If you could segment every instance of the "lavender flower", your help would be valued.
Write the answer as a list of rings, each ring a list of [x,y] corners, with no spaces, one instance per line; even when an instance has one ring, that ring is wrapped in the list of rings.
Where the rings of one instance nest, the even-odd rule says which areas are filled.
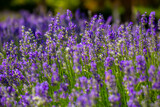
[[[137,63],[136,64],[137,68],[136,68],[138,73],[143,73],[144,75],[146,68],[146,62],[144,56],[139,55],[135,57],[137,58],[136,59]]]
[[[147,23],[146,12],[142,15],[141,22],[142,26],[146,25]]]
[[[149,16],[149,26],[150,24],[151,28],[154,28],[155,24],[154,19],[155,21],[155,12],[151,12]]]
[[[153,78],[155,77],[155,70],[156,70],[154,66],[152,65],[151,64],[149,71],[148,69],[149,77],[149,81],[152,82],[153,82]]]
[[[112,66],[113,64],[114,58],[112,57],[107,57],[105,61],[104,65],[106,69]]]

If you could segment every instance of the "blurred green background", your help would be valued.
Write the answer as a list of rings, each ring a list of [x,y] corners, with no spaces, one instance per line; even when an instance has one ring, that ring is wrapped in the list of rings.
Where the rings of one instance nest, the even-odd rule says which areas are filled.
[[[49,11],[52,11],[53,14],[56,14],[58,12],[64,12],[65,9],[69,9],[73,12],[74,12],[78,9],[80,9],[80,11],[85,13],[87,15],[88,13],[88,9],[92,14],[92,15],[96,13],[101,13],[103,14],[105,19],[109,16],[113,15],[113,20],[115,21],[118,19],[124,22],[125,21],[131,21],[135,20],[135,17],[138,10],[142,15],[146,11],[148,16],[152,10],[156,12],[156,17],[157,19],[160,18],[160,0],[0,0],[0,21],[4,20],[7,16],[12,17],[12,15],[18,15],[18,12],[21,10],[27,10],[30,12],[32,12],[40,14],[45,14]]]

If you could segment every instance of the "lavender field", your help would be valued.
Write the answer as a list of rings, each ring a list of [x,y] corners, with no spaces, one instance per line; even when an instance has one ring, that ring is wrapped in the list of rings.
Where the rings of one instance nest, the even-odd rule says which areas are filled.
[[[0,106],[5,107],[160,107],[160,20],[156,21],[155,18],[155,12],[150,13],[148,18],[145,13],[137,18],[137,22],[133,23],[132,22],[120,24],[111,23],[111,16],[106,21],[102,15],[95,15],[91,18],[81,17],[81,13],[77,11],[74,16],[71,11],[67,10],[64,14],[57,13],[57,16],[48,15],[44,16],[40,16],[26,12],[22,12],[21,17],[0,22]]]

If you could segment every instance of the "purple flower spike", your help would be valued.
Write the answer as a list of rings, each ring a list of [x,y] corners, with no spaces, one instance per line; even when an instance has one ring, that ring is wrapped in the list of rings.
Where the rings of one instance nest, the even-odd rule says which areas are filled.
[[[146,62],[144,56],[139,55],[137,56],[136,57],[137,64],[136,62],[137,70],[138,73],[141,73],[139,72],[144,73],[146,69]]]
[[[143,26],[147,24],[146,12],[142,15],[141,22],[141,23]]]
[[[154,23],[155,17],[155,12],[151,12],[149,16],[149,25],[153,28],[155,25],[155,21]]]
[[[151,65],[148,71],[149,75],[149,81],[153,82],[153,78],[155,77],[155,70],[156,70],[154,66],[152,65]]]
[[[114,58],[112,57],[107,57],[105,61],[104,66],[107,68],[111,67],[113,64]]]
[[[68,8],[67,11],[67,16],[68,20],[72,20],[70,19],[74,16],[72,16],[72,13]]]

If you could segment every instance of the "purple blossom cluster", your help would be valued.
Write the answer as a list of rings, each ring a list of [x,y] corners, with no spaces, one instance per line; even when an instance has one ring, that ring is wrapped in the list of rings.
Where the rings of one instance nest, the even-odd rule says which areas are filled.
[[[4,22],[0,22],[0,45],[1,45],[5,42],[7,42],[13,40],[16,42],[18,42],[19,39],[22,38],[21,30],[22,26],[25,26],[26,31],[29,27],[32,31],[34,35],[36,31],[40,31],[44,34],[48,29],[48,25],[50,22],[51,16],[47,17],[49,16],[42,15],[30,14],[29,12],[25,11],[21,11],[20,14],[21,17],[19,18],[9,18],[5,21]]]
[[[151,12],[149,19],[146,17],[146,13],[138,17],[138,23],[133,23],[131,22],[123,24],[111,24],[111,16],[106,21],[102,15],[95,15],[89,19],[85,17],[81,17],[79,10],[75,12],[75,17],[69,9],[65,13],[61,14],[59,13],[55,16],[39,16],[25,12],[20,19],[9,19],[0,24],[0,45],[3,46],[0,53],[0,106],[15,107],[13,106],[24,107],[52,106],[55,107],[63,106],[74,107],[90,107],[94,106],[115,107],[148,107],[152,106],[156,107],[160,106],[160,34],[159,30],[160,24],[159,20],[156,24],[155,16],[155,12]]]

